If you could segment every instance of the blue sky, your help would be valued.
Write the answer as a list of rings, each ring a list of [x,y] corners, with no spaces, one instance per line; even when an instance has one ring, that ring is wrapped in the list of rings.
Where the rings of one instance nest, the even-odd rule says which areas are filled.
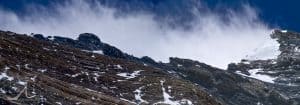
[[[266,23],[274,27],[280,27],[285,29],[297,31],[299,32],[300,30],[300,13],[299,15],[300,5],[299,7],[300,1],[298,0],[206,0],[206,2],[209,6],[213,8],[218,7],[218,5],[226,6],[231,7],[238,9],[239,6],[241,2],[243,3],[247,3],[249,4],[256,9],[259,14],[260,19],[261,19]]]

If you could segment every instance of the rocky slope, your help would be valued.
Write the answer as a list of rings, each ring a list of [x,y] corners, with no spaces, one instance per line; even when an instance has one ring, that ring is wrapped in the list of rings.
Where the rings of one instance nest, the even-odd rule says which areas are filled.
[[[97,52],[101,52],[105,55],[116,58],[125,59],[137,63],[146,65],[151,66],[166,72],[174,77],[184,79],[189,81],[197,85],[201,88],[203,88],[224,104],[235,105],[242,105],[240,104],[251,105],[261,104],[268,105],[298,104],[300,100],[289,96],[296,95],[297,90],[293,90],[293,93],[289,93],[284,91],[287,87],[278,86],[271,83],[266,82],[255,79],[244,75],[240,75],[232,70],[233,64],[229,64],[229,70],[227,71],[213,67],[203,63],[196,61],[188,60],[190,59],[170,58],[170,63],[159,63],[155,61],[149,57],[145,57],[139,58],[129,55],[114,47],[100,41],[95,35],[86,33],[81,35],[75,40],[56,36],[52,37],[45,37],[41,35],[34,35],[35,38],[41,39],[49,42],[66,45],[70,47],[77,48],[85,50]],[[273,60],[266,60],[268,61],[273,62]],[[242,68],[237,68],[238,71]],[[265,63],[262,64],[266,65]]]
[[[80,104],[85,105],[116,104],[120,105],[141,104],[163,104],[204,105],[215,105],[222,104],[217,100],[198,86],[190,82],[173,76],[159,69],[149,66],[137,63],[124,59],[120,59],[67,46],[57,43],[41,40],[24,35],[0,31],[0,38],[0,100],[1,104],[18,104],[25,105],[29,104],[70,105]],[[94,43],[101,40],[90,40],[86,42]],[[79,39],[79,43],[84,40]]]
[[[300,103],[298,82],[299,74],[297,68],[299,57],[298,50],[299,34],[292,32],[273,31],[272,38],[278,39],[281,53],[277,59],[259,60],[242,60],[241,63],[233,64],[229,64],[228,70],[223,70],[200,62],[187,59],[175,58],[170,58],[170,63],[163,63],[157,62],[146,56],[141,58],[135,57],[124,52],[115,47],[101,41],[97,36],[90,33],[80,34],[76,40],[57,36],[50,36],[46,37],[39,34],[29,36],[16,34],[12,32],[5,32],[1,32],[0,50],[1,58],[0,64],[1,70],[0,83],[1,95],[0,102],[5,103],[27,104],[32,103],[59,104],[117,104],[158,104],[209,105],[221,104],[228,105],[296,105]],[[19,95],[21,96],[16,100],[11,100],[10,98]]]

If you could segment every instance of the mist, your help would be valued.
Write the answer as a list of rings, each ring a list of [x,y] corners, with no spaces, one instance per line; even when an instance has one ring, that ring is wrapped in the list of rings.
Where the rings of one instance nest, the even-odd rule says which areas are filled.
[[[55,35],[75,38],[81,33],[85,33],[85,32],[97,34],[102,41],[110,44],[119,48],[125,52],[139,57],[144,56],[149,56],[158,61],[167,62],[169,57],[174,57],[187,58],[195,60],[221,68],[226,68],[227,64],[233,62],[237,62],[251,54],[264,43],[271,43],[275,42],[269,37],[271,30],[265,23],[261,22],[255,9],[248,5],[243,5],[240,11],[234,11],[229,9],[225,14],[226,19],[224,19],[224,15],[212,11],[204,14],[196,10],[190,10],[195,12],[196,19],[191,21],[191,29],[185,29],[179,26],[177,27],[172,27],[165,23],[154,19],[154,15],[146,12],[140,12],[122,16],[116,16],[116,9],[106,7],[100,4],[96,4],[92,7],[87,3],[83,1],[78,2],[69,2],[62,5],[59,4],[55,5],[55,12],[50,12],[45,8],[43,9],[32,7],[31,6],[30,13],[21,16],[11,11],[0,9],[0,29],[12,31],[19,33],[24,33],[28,34],[33,33],[38,33],[50,36]],[[274,50],[269,51],[274,53]]]

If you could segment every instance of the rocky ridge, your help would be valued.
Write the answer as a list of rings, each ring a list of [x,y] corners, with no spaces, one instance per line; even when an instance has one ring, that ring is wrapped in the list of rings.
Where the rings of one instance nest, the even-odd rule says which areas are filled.
[[[287,88],[280,86],[274,84],[262,81],[243,75],[232,71],[233,64],[229,65],[228,71],[213,67],[204,63],[187,59],[175,58],[170,58],[170,63],[165,63],[155,62],[154,60],[147,56],[140,58],[135,57],[131,55],[125,53],[115,47],[109,45],[99,41],[99,46],[101,42],[103,46],[95,47],[91,50],[92,49],[85,49],[89,46],[84,47],[80,47],[76,46],[71,42],[62,41],[54,39],[48,40],[54,43],[58,43],[70,46],[71,47],[80,48],[85,50],[96,51],[102,51],[104,55],[112,57],[124,59],[138,63],[154,67],[161,70],[166,72],[171,75],[175,77],[187,80],[203,88],[225,104],[234,105],[246,104],[247,105],[254,105],[260,103],[265,105],[288,104],[295,104],[299,103],[299,100],[292,97],[286,97],[294,95],[296,91],[292,93],[288,93],[283,90]],[[262,64],[267,66],[267,62],[274,63],[274,60],[267,60]],[[79,35],[79,38],[76,40],[72,40],[79,43],[82,35]],[[110,55],[110,53],[116,54],[119,56],[114,55]],[[272,34],[273,39],[275,34]],[[108,51],[109,53],[104,53]],[[261,59],[257,61],[262,61]]]
[[[65,105],[71,105],[78,104],[86,105],[113,104],[117,105],[144,104],[159,104],[207,105],[217,105],[221,103],[199,87],[185,80],[175,77],[155,68],[123,59],[119,59],[88,51],[46,41],[24,35],[1,31],[0,34],[0,73],[0,94],[1,104],[20,104],[24,105],[28,104]]]
[[[38,78],[56,79],[46,84],[47,88],[41,88],[41,82],[33,82],[25,81],[26,84],[38,87],[39,95],[53,94],[59,92],[50,89],[62,89],[51,83],[63,84],[71,91],[78,88],[84,90],[85,97],[81,97],[83,93],[78,94],[68,93],[70,96],[60,95],[50,95],[46,97],[48,104],[55,104],[52,99],[65,97],[60,102],[66,104],[73,104],[77,102],[81,102],[87,104],[103,104],[102,101],[107,101],[111,104],[163,104],[167,102],[171,104],[195,105],[202,104],[246,105],[296,105],[300,103],[298,93],[299,91],[296,79],[299,77],[297,73],[298,52],[296,52],[298,40],[298,34],[293,32],[282,32],[277,29],[271,36],[278,39],[281,53],[277,59],[261,60],[243,60],[239,63],[235,64],[229,64],[228,70],[219,69],[198,61],[171,57],[169,63],[156,62],[151,58],[146,56],[141,58],[135,57],[124,52],[115,47],[101,41],[96,35],[89,33],[80,34],[77,39],[73,39],[56,36],[50,36],[46,37],[40,34],[35,34],[30,37],[27,35],[21,35],[11,32],[1,32],[2,39],[1,43],[1,47],[7,50],[0,50],[3,61],[1,72],[6,74],[2,76],[19,76],[18,68],[23,68],[26,73],[45,76]],[[8,100],[3,96],[16,96],[21,90],[23,85],[13,93],[5,93],[1,98],[3,102],[25,104],[31,102],[40,102],[40,98],[28,99],[24,102],[26,98],[22,94],[19,100],[15,101]],[[261,75],[270,77],[271,81],[262,81],[252,76],[252,74]],[[9,81],[10,78],[5,77],[3,84],[13,84],[18,85],[18,81],[14,78],[13,82]],[[2,88],[7,92],[12,86],[10,85]],[[94,100],[93,96],[96,91],[98,101]],[[21,75],[22,78],[31,78],[30,75]],[[71,96],[80,98],[66,98]]]

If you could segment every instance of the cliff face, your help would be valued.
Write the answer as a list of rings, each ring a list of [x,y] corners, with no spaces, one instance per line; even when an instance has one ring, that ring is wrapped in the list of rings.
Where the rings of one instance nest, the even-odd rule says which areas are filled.
[[[38,39],[24,35],[17,34],[10,32],[5,32],[1,31],[0,34],[0,91],[1,104],[20,104],[24,105],[28,104],[61,104],[66,105],[83,104],[81,105],[102,104],[160,104],[213,105],[221,104],[216,99],[199,87],[190,82],[173,76],[163,71],[153,67],[129,61],[130,60],[114,58],[104,55],[83,50],[60,44]]]

